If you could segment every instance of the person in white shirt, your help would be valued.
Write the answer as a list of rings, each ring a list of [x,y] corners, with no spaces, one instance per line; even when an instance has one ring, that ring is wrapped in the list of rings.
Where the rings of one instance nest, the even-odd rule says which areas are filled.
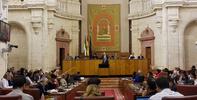
[[[30,95],[23,92],[24,86],[26,82],[26,78],[25,77],[21,75],[22,76],[15,76],[13,80],[14,88],[10,93],[6,94],[6,95],[10,96],[15,95],[21,95],[22,96],[22,100],[34,100],[34,98]]]
[[[8,78],[9,72],[6,72],[2,79],[1,78],[0,84],[0,88],[13,88],[13,86],[9,86],[9,81],[8,83],[9,78],[8,80],[9,76]]]
[[[164,77],[161,77],[156,80],[157,88],[158,93],[157,93],[149,98],[149,100],[162,100],[163,97],[168,96],[184,96],[178,92],[176,92],[172,91],[169,87],[169,83],[168,79]]]
[[[128,59],[135,59],[134,53],[132,53],[130,54]]]
[[[194,85],[197,85],[197,76],[195,74],[194,77]]]

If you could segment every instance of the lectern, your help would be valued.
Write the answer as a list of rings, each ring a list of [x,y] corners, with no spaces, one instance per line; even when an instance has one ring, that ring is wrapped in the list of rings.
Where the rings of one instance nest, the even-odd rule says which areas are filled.
[[[107,76],[110,75],[109,71],[110,73],[109,68],[110,70],[109,65],[109,63],[101,63],[103,64],[99,64],[99,73],[98,71],[99,75],[103,76]]]
[[[109,68],[109,64],[107,63],[108,64],[103,63],[101,64],[99,64],[99,68]]]

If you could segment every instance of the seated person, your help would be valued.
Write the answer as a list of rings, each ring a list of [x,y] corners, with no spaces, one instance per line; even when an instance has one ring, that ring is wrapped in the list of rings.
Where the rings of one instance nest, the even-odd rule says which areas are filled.
[[[98,57],[96,53],[94,53],[92,57],[92,59],[98,59]]]
[[[138,55],[138,59],[144,59],[144,57],[141,53],[139,57]]]
[[[68,74],[70,73],[65,73],[65,79],[67,83],[68,86],[73,85],[74,85],[75,81],[73,75]]]
[[[26,78],[24,76],[20,75],[19,76],[15,76],[13,80],[13,84],[14,90],[6,95],[11,95],[9,96],[14,95],[21,95],[22,96],[22,100],[34,100],[32,96],[28,94],[24,93],[23,94],[23,89],[26,82]]]
[[[13,88],[13,86],[9,86],[9,80],[11,80],[9,76],[9,72],[6,72],[2,79],[1,78],[0,84],[0,88]]]
[[[40,91],[40,96],[43,94],[45,94],[46,96],[47,92],[47,87],[46,87],[48,83],[48,79],[46,78],[42,78],[41,80],[36,86]]]
[[[144,81],[144,77],[140,70],[135,74],[137,75],[133,76],[133,82],[136,83],[142,83]]]
[[[80,72],[77,72],[77,73],[73,75],[74,81],[81,81],[80,76]]]
[[[50,78],[46,86],[46,88],[47,90],[56,89],[59,85],[57,78],[57,76],[53,74],[51,74],[51,80]]]
[[[128,59],[135,59],[134,53],[132,53],[130,54]]]
[[[30,86],[36,85],[37,84],[33,82],[30,77],[31,77],[31,73],[29,73],[26,75],[26,79]]]
[[[147,78],[147,87],[145,87],[145,88],[142,92],[142,96],[151,96],[157,93],[156,88],[156,83],[154,79],[153,78],[149,78],[148,80]]]
[[[169,82],[167,78],[163,77],[158,77],[160,78],[156,79],[157,89],[158,93],[154,94],[156,95],[151,96],[149,100],[162,100],[162,97],[169,96],[183,96],[183,95],[177,92],[172,91],[169,87]]]
[[[175,80],[176,79],[169,78],[169,88],[173,91],[177,91]]]
[[[69,55],[69,54],[68,52],[65,58],[65,60],[73,60],[73,57]]]
[[[79,56],[74,56],[76,57],[73,59],[78,60],[81,58]]]
[[[68,87],[67,82],[65,78],[65,74],[63,74],[60,79],[60,88],[65,89]]]
[[[82,95],[85,96],[101,96],[101,94],[99,90],[99,85],[101,81],[100,79],[96,78],[90,78],[87,83],[88,85],[84,94]]]
[[[161,71],[163,70],[157,69],[155,75],[154,73],[154,78],[157,78],[166,76],[167,75],[163,75],[166,73]]]

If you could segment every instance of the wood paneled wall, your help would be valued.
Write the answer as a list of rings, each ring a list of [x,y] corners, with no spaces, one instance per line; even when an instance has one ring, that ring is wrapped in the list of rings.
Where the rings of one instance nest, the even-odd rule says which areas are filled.
[[[78,72],[80,72],[81,75],[99,75],[103,76],[108,75],[130,75],[135,71],[141,70],[142,73],[145,74],[149,71],[147,61],[146,59],[143,60],[110,60],[109,63],[110,67],[108,68],[101,68],[97,67],[100,65],[102,61],[100,60],[77,60],[69,61],[65,60],[63,64],[63,72],[67,72],[71,74]]]

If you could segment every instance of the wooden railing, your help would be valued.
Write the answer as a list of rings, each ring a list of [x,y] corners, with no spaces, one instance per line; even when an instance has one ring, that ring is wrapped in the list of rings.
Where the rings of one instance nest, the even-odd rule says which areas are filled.
[[[133,90],[135,89],[132,87],[133,82],[131,80],[127,79],[121,79],[120,82],[120,91],[121,91],[123,95],[125,100],[136,100],[137,95],[138,96],[141,96],[143,94],[141,93],[140,92],[140,91]]]
[[[79,91],[85,91],[87,84],[84,82],[83,82],[78,85],[79,86],[74,87],[71,89],[67,91],[54,93],[50,93],[47,95],[45,95],[46,100],[50,99],[61,100],[74,100],[74,97],[78,95],[76,94],[78,90]]]
[[[148,68],[147,61],[146,59],[142,60],[110,60],[109,63],[110,67],[108,68],[100,68],[98,67],[99,65],[102,61],[100,60],[75,60],[69,61],[65,60],[63,64],[63,72],[68,72],[66,71],[70,70],[69,73],[72,74],[78,72],[80,72],[81,75],[105,75],[131,75],[135,71],[141,70],[141,71],[144,75],[148,72]]]

